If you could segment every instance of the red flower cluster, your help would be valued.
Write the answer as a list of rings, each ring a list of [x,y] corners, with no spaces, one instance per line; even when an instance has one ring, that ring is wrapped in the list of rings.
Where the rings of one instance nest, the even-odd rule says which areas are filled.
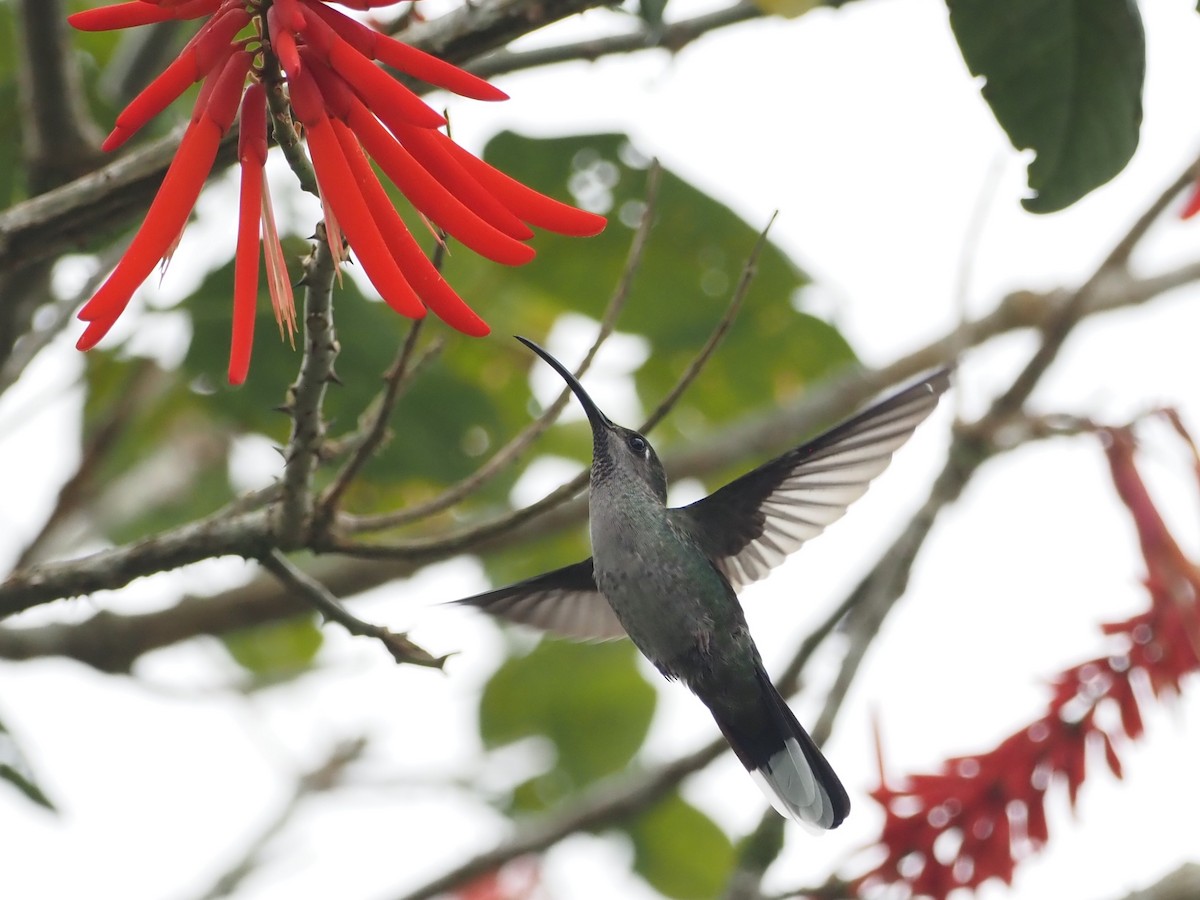
[[[239,384],[248,372],[258,283],[260,223],[264,232],[269,287],[280,323],[294,324],[290,289],[262,172],[268,149],[265,74],[282,70],[295,116],[303,126],[322,200],[331,247],[339,258],[343,231],[368,276],[392,309],[412,318],[423,317],[427,308],[465,335],[483,336],[489,329],[436,271],[404,224],[371,166],[372,159],[421,214],[467,246],[494,261],[515,265],[532,259],[530,224],[567,235],[590,236],[604,228],[604,218],[553,200],[515,181],[459,147],[438,130],[446,120],[373,62],[377,60],[434,85],[477,100],[502,100],[507,96],[480,78],[375,31],[320,0],[135,0],[73,14],[68,21],[80,30],[110,30],[170,20],[208,18],[172,64],[124,109],[103,146],[114,150],[197,81],[203,81],[191,119],[159,191],[123,259],[78,315],[89,323],[76,346],[88,350],[106,334],[154,267],[170,256],[214,162],[220,141],[238,119],[241,176],[230,381]],[[361,9],[390,5],[400,0],[342,0]]]
[[[880,841],[885,859],[856,883],[866,897],[883,885],[902,886],[908,896],[944,899],[955,888],[975,888],[992,877],[1011,884],[1016,863],[1046,845],[1048,834],[1045,806],[1046,791],[1056,780],[1065,783],[1072,806],[1085,779],[1088,751],[1102,750],[1108,768],[1120,779],[1123,770],[1117,750],[1123,741],[1136,739],[1144,733],[1140,704],[1148,700],[1143,684],[1155,699],[1180,691],[1185,675],[1200,672],[1200,568],[1185,556],[1162,520],[1135,465],[1135,438],[1130,428],[1105,431],[1107,456],[1117,493],[1134,520],[1147,568],[1145,583],[1152,600],[1147,611],[1128,620],[1101,626],[1117,642],[1113,652],[1067,669],[1052,681],[1053,694],[1044,715],[984,754],[949,759],[938,774],[908,776],[896,790],[883,783],[872,795],[885,809],[886,817]],[[1200,482],[1200,453],[1176,416],[1167,415],[1197,461],[1197,477]],[[1116,708],[1121,728],[1102,726],[1095,715],[1105,705]]]

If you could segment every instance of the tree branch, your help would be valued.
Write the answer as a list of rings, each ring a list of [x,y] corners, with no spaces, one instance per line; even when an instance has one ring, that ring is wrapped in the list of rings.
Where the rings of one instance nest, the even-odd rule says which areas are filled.
[[[316,245],[306,261],[303,282],[305,289],[305,348],[297,381],[289,388],[284,409],[292,418],[292,429],[285,455],[285,465],[281,495],[275,507],[274,526],[282,547],[295,547],[304,543],[312,530],[314,506],[312,482],[325,441],[325,426],[322,407],[327,385],[336,379],[334,363],[340,348],[336,339],[332,309],[332,287],[337,268],[322,222],[318,225]]]
[[[120,588],[139,577],[177,568],[206,559],[230,555],[256,558],[270,548],[270,531],[265,510],[230,516],[222,512],[123,546],[104,550],[78,559],[40,564],[16,572],[0,585],[0,619],[49,601]]]
[[[664,49],[675,54],[700,37],[717,29],[764,16],[763,10],[751,2],[738,2],[724,9],[668,24],[656,32],[643,26],[632,32],[524,51],[496,50],[480,58],[467,68],[485,78],[571,61],[595,61],[604,57],[652,49]]]
[[[408,639],[406,634],[393,632],[384,627],[366,622],[351,614],[325,586],[298,568],[278,550],[273,550],[259,559],[260,564],[277,577],[282,584],[318,611],[326,621],[333,621],[341,625],[352,635],[372,638],[381,641],[396,662],[441,669],[448,656],[435,657]]]
[[[798,436],[813,431],[817,424],[833,420],[888,387],[955,358],[960,351],[1019,330],[1038,329],[1069,301],[1071,293],[1059,290],[1044,294],[1022,291],[1007,295],[990,314],[966,323],[883,369],[852,371],[811,388],[793,402],[770,413],[755,413],[685,446],[667,449],[661,456],[672,478],[703,477],[751,454],[766,454],[794,444]],[[100,668],[121,670],[140,653],[200,634],[218,633],[295,614],[297,607],[270,581],[261,581],[209,598],[184,599],[176,608],[126,619],[102,613],[78,625],[0,632],[0,658],[23,659],[58,653],[89,662],[99,657]],[[123,548],[109,550],[103,567],[89,561],[87,578],[77,578],[73,568],[79,560],[50,564],[15,574],[0,585],[0,617],[59,597],[121,587],[133,578],[206,557],[202,551],[179,562],[173,531]],[[1125,272],[1111,272],[1098,282],[1087,301],[1083,317],[1143,304],[1174,288],[1200,280],[1199,262],[1137,280]],[[317,560],[313,571],[337,596],[348,596],[408,575],[441,556],[414,553],[405,558],[371,562],[360,559]],[[469,547],[472,552],[487,553],[579,524],[587,514],[584,502],[564,503],[535,520]],[[240,554],[236,542],[223,537],[213,545],[222,553]],[[180,615],[180,627],[170,620]]]
[[[335,517],[340,500],[362,468],[385,442],[388,432],[387,425],[403,386],[411,382],[412,376],[428,361],[439,353],[445,343],[440,339],[435,340],[421,356],[414,360],[416,344],[424,320],[414,320],[408,334],[395,359],[384,376],[384,387],[373,403],[363,415],[364,422],[360,427],[360,433],[354,440],[350,457],[321,496],[317,527],[323,531]]]

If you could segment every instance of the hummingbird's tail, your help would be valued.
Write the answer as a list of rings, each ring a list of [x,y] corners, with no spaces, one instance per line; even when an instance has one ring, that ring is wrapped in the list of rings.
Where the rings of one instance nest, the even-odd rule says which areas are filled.
[[[834,829],[844,820],[850,808],[848,795],[833,769],[798,721],[763,669],[759,667],[757,673],[759,691],[756,702],[726,706],[718,702],[707,703],[716,722],[737,756],[774,806],[781,814],[805,825],[823,829]]]

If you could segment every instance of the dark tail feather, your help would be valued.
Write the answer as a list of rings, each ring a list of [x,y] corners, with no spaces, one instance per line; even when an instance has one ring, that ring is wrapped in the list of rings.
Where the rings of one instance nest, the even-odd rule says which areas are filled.
[[[849,798],[837,775],[795,717],[762,668],[757,673],[760,691],[756,703],[728,707],[716,702],[708,704],[720,729],[741,761],[779,812],[803,824],[823,829],[833,829],[843,821],[850,809]]]

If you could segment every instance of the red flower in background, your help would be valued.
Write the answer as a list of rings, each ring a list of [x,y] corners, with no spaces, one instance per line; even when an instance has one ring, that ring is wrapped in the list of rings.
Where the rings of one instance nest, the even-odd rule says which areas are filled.
[[[1184,677],[1200,671],[1200,567],[1186,557],[1160,516],[1135,465],[1135,440],[1132,428],[1105,430],[1106,451],[1116,491],[1133,518],[1148,571],[1144,581],[1151,598],[1148,610],[1128,620],[1101,626],[1114,642],[1113,652],[1067,669],[1055,678],[1045,714],[986,753],[947,760],[938,774],[907,776],[896,789],[883,783],[872,795],[886,810],[880,844],[885,859],[856,883],[866,897],[885,884],[905,888],[901,896],[943,899],[955,888],[975,888],[993,877],[1010,884],[1018,862],[1045,846],[1049,836],[1045,808],[1046,791],[1056,782],[1065,784],[1072,807],[1086,777],[1088,753],[1101,752],[1108,768],[1120,779],[1122,771],[1118,748],[1144,734],[1141,704],[1180,692]],[[1200,454],[1176,415],[1165,414],[1191,452],[1200,484]],[[1097,712],[1106,706],[1115,709],[1120,727],[1098,723]]]
[[[120,113],[103,149],[116,149],[198,80],[203,82],[192,116],[160,189],[124,257],[78,315],[89,323],[76,346],[89,350],[109,331],[139,285],[172,253],[216,157],[219,144],[237,118],[240,124],[239,161],[241,171],[230,382],[241,383],[248,373],[258,282],[260,226],[265,240],[269,288],[281,327],[294,328],[294,309],[263,174],[267,151],[267,108],[262,76],[276,60],[283,72],[294,114],[302,125],[319,185],[331,247],[340,258],[342,233],[388,306],[411,318],[422,318],[428,308],[455,329],[475,337],[488,333],[488,327],[448,285],[421,250],[397,212],[371,166],[372,159],[421,214],[468,247],[497,262],[516,265],[533,258],[531,225],[568,235],[591,236],[604,228],[604,218],[553,200],[512,179],[457,146],[439,130],[446,120],[376,64],[375,59],[428,83],[477,100],[503,100],[507,95],[476,76],[377,32],[319,0],[134,0],[71,15],[68,22],[82,30],[110,30],[170,20],[208,18],[176,60]],[[360,0],[344,4],[361,9],[390,5],[400,0]]]

